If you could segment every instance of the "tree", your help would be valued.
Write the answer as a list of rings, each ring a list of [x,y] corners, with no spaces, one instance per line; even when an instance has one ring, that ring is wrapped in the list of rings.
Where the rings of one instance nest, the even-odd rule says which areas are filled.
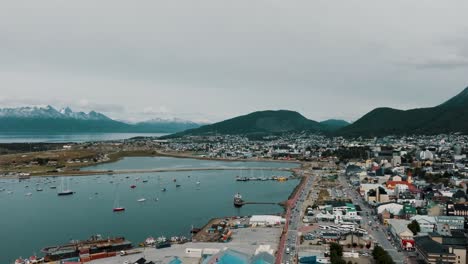
[[[379,246],[377,246],[373,249],[372,254],[374,259],[377,264],[394,264],[393,260],[392,259],[388,253],[381,247]]]
[[[414,220],[409,224],[407,225],[408,229],[410,229],[413,233],[415,235],[420,232],[420,227],[419,223],[415,220]]]
[[[332,264],[346,264],[346,261],[342,258],[343,254],[343,250],[342,246],[336,243],[331,243],[330,246],[330,259]]]

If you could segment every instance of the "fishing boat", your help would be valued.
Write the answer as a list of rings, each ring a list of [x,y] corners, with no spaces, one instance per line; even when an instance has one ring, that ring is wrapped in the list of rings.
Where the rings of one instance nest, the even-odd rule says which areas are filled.
[[[165,238],[165,237],[162,236],[157,238],[156,245],[155,244],[156,249],[160,249],[170,247],[171,245],[170,241]]]
[[[64,183],[64,179],[62,176],[61,183],[62,183],[61,186],[61,190],[62,191],[58,192],[58,196],[64,196],[73,195],[74,193],[73,191],[69,189],[69,183],[67,178],[67,188],[65,189]]]
[[[237,193],[234,197],[234,206],[236,207],[240,207],[244,205],[244,202],[240,193]]]

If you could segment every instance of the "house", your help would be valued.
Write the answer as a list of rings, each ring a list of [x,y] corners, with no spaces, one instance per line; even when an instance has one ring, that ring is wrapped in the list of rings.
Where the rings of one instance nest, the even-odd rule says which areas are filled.
[[[410,251],[414,249],[414,236],[413,231],[409,230],[408,226],[411,222],[411,221],[399,219],[388,219],[387,221],[388,225],[388,229],[395,240],[399,243],[401,248],[405,250]]]
[[[464,216],[466,219],[468,216],[468,203],[463,203],[465,204],[454,204],[453,209],[453,215],[456,216]]]
[[[467,251],[468,243],[466,238],[463,234],[451,236],[450,237],[433,234],[429,234],[428,236],[415,237],[415,246],[418,259],[430,264],[444,263],[449,264],[467,264]]]
[[[435,217],[437,228],[439,228],[439,226],[445,225],[445,224],[449,226],[450,230],[463,230],[464,228],[464,217],[460,216],[437,216]]]
[[[420,233],[431,233],[435,231],[436,225],[435,217],[430,216],[416,215],[410,218],[411,221],[417,221],[420,227]]]

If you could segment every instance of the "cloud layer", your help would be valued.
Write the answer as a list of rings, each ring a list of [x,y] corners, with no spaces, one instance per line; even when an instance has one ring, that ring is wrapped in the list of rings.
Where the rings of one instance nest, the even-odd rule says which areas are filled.
[[[407,108],[438,104],[467,86],[468,52],[468,26],[465,12],[468,8],[467,1],[436,1],[412,2],[400,0],[383,3],[369,0],[337,2],[329,1],[221,1],[217,0],[185,1],[54,1],[47,0],[34,2],[12,1],[3,4],[0,10],[0,105],[41,104],[68,105],[80,109],[101,111],[115,118],[136,120],[163,115],[194,119],[216,121],[256,110],[271,109],[287,109],[296,110],[313,119],[341,118],[353,120],[375,107],[384,106]]]

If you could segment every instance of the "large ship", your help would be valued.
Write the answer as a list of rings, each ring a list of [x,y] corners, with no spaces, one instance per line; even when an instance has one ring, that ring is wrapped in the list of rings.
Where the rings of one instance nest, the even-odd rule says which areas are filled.
[[[234,206],[236,207],[240,207],[244,204],[244,200],[243,202],[242,197],[240,193],[237,193],[234,197]]]
[[[41,250],[45,254],[44,258],[45,262],[54,261],[73,258],[81,258],[85,256],[87,258],[96,254],[119,252],[123,250],[127,250],[132,248],[132,243],[123,237],[111,238],[104,239],[99,235],[93,235],[90,239],[82,241],[71,241],[70,243],[58,246],[47,247]]]

